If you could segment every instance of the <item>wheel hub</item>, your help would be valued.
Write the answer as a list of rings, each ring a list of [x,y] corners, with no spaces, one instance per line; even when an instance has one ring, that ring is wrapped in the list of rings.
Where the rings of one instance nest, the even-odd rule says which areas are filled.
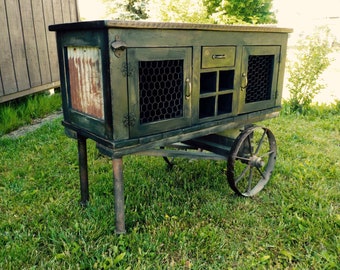
[[[250,159],[250,163],[249,161],[250,166],[258,168],[260,168],[264,167],[265,163],[262,159],[261,157],[253,156]]]

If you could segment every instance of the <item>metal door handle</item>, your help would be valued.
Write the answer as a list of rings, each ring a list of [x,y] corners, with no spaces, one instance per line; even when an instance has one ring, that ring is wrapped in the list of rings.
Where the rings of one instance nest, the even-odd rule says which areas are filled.
[[[244,89],[245,91],[248,85],[248,80],[247,75],[244,71],[242,74],[241,84],[241,88],[242,92]]]
[[[187,78],[185,82],[185,99],[189,99],[191,95],[191,82],[189,78]]]

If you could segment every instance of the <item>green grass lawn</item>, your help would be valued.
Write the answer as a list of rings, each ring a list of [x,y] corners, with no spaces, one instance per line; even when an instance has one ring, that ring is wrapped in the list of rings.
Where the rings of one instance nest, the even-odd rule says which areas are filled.
[[[28,125],[35,121],[38,118],[42,118],[49,114],[53,112],[61,109],[61,95],[58,88],[56,89],[56,93],[52,95],[49,94],[49,92],[45,92],[27,96],[14,100],[4,103],[0,103],[0,136],[5,134],[25,125]]]
[[[340,198],[340,113],[317,116],[282,115],[278,118],[261,123],[272,130],[278,143],[278,157],[274,173],[266,188],[254,198],[243,198],[235,196],[229,187],[225,175],[226,163],[202,160],[192,161],[177,159],[173,169],[169,170],[161,157],[124,156],[124,165],[127,235],[115,235],[113,203],[111,160],[99,155],[93,142],[89,142],[88,152],[91,202],[85,210],[79,206],[79,182],[76,141],[66,138],[59,119],[44,125],[40,129],[16,139],[0,137],[0,269],[206,269],[337,269],[340,257],[340,214],[339,210]]]

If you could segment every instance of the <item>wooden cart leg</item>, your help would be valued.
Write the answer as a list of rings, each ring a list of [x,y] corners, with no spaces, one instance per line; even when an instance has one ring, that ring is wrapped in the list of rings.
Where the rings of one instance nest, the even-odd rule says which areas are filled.
[[[114,202],[115,204],[116,234],[122,234],[126,233],[125,226],[125,219],[124,198],[124,193],[123,172],[123,162],[122,158],[113,158],[112,162],[114,175],[114,192],[115,200]]]
[[[86,206],[89,200],[88,176],[87,153],[86,138],[80,135],[77,136],[78,142],[78,155],[79,165],[80,183],[81,199],[80,203],[82,206]]]

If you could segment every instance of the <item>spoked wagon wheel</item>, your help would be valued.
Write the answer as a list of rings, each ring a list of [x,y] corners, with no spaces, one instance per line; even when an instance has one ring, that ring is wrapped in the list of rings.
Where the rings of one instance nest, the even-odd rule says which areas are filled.
[[[237,194],[248,197],[256,194],[264,188],[271,176],[276,160],[277,148],[275,138],[273,134],[269,129],[263,127],[253,126],[242,131],[235,141],[232,147],[228,158],[227,169],[227,178],[230,186]]]
[[[172,157],[163,156],[162,159],[163,157],[163,159],[166,163],[169,169],[172,169],[174,165],[174,159],[176,158]],[[165,149],[165,147],[161,147],[161,149]]]
[[[202,149],[195,146],[190,145],[185,143],[179,142],[180,143],[175,143],[171,145],[165,146],[161,146],[160,149],[165,150],[175,150],[182,152],[182,154],[174,153],[173,153],[172,157],[171,155],[163,156],[163,160],[167,163],[169,169],[171,169],[175,164],[174,160],[175,160],[176,157],[184,157],[183,153],[189,150],[193,150],[201,152],[203,151]]]

